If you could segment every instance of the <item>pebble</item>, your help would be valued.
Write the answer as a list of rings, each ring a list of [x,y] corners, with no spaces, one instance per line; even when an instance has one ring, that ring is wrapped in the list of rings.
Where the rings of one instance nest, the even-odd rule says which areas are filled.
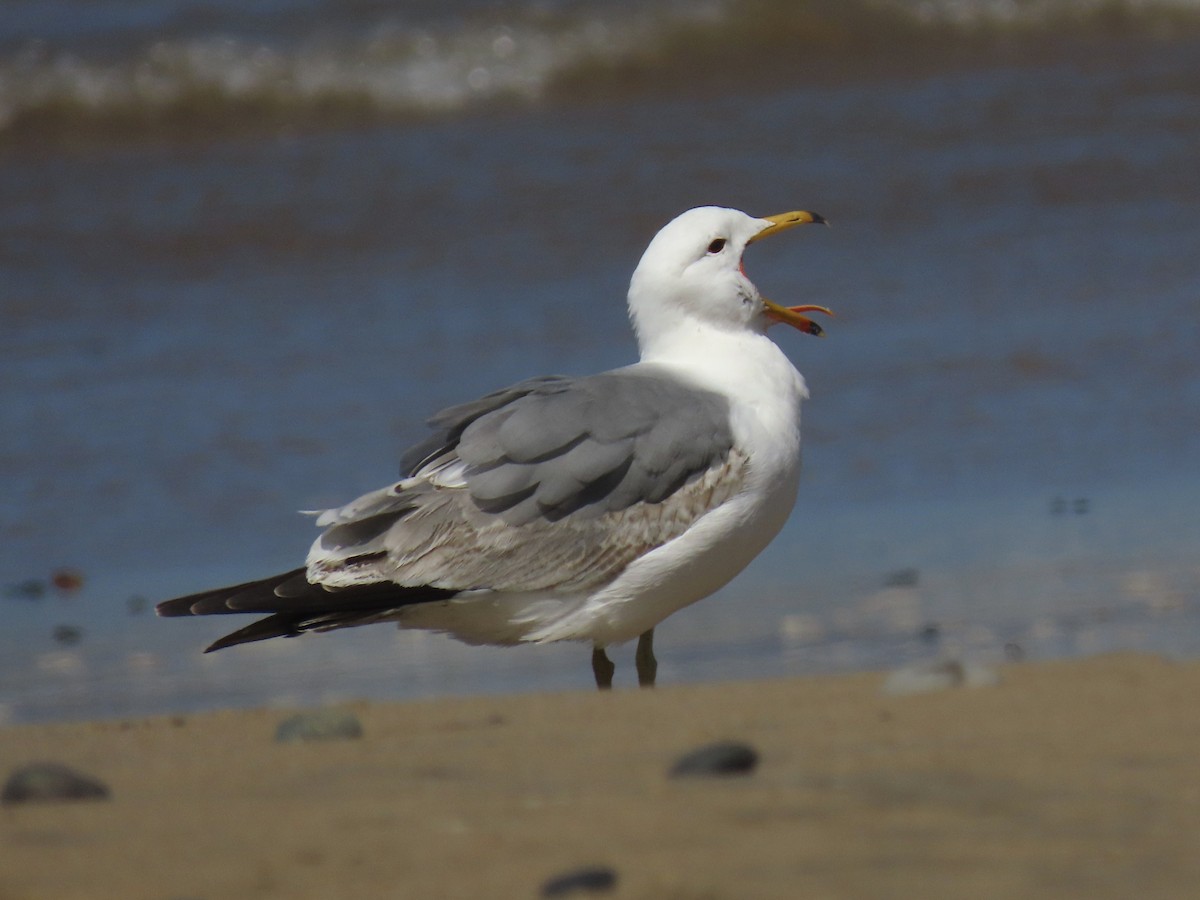
[[[63,646],[73,646],[79,644],[83,637],[83,630],[78,626],[62,624],[55,626],[52,632],[52,637],[55,642]]]
[[[884,578],[884,587],[900,587],[904,588],[915,587],[919,584],[919,570],[911,567],[896,570],[890,573]]]
[[[589,866],[560,874],[549,879],[542,885],[541,897],[563,897],[575,894],[608,892],[616,888],[617,874],[612,868],[601,866]]]
[[[73,593],[78,591],[83,587],[84,581],[82,573],[78,570],[70,568],[62,568],[54,572],[51,578],[51,582],[55,588],[64,593]]]
[[[999,675],[991,668],[965,663],[955,658],[907,666],[894,671],[886,678],[882,687],[883,694],[898,696],[931,692],[961,687],[976,687],[991,686],[999,683]]]
[[[21,599],[34,601],[42,598],[46,591],[46,583],[37,579],[28,579],[17,583],[8,585],[4,589],[4,596],[16,599]]]
[[[684,755],[677,760],[670,770],[670,777],[719,776],[750,774],[758,764],[758,754],[752,747],[738,742],[728,741],[716,743],[699,748]]]
[[[275,741],[283,743],[302,741],[360,739],[363,732],[359,718],[350,711],[331,709],[320,709],[298,713],[281,722],[276,730]]]
[[[6,805],[32,802],[74,800],[107,799],[110,795],[108,787],[96,779],[76,772],[63,764],[51,762],[29,764],[16,769],[10,775],[0,795],[0,803]]]

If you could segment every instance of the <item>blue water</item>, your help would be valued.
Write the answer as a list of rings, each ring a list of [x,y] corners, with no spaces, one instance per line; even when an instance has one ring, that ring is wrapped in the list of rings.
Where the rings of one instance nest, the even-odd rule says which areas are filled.
[[[199,654],[235,620],[155,620],[152,601],[299,565],[314,530],[296,511],[340,503],[395,476],[398,456],[433,410],[537,373],[583,373],[630,362],[635,351],[622,304],[629,274],[653,231],[684,207],[715,202],[763,214],[805,206],[835,223],[754,247],[746,268],[774,300],[835,308],[826,340],[777,335],[810,383],[801,502],[784,533],[735,584],[659,627],[662,682],[880,667],[945,653],[991,661],[1134,649],[1188,657],[1200,652],[1200,217],[1200,82],[1191,32],[1098,34],[1085,29],[983,41],[973,59],[932,40],[918,72],[864,55],[824,72],[783,66],[768,79],[692,78],[694,58],[599,77],[600,89],[562,88],[411,115],[342,116],[306,106],[249,122],[233,100],[194,129],[176,120],[66,111],[15,120],[0,136],[0,615],[0,720],[19,721],[329,699],[587,687],[591,679],[584,646],[483,649],[380,627]],[[208,27],[177,15],[186,4],[140,4],[135,23],[87,15],[36,53],[50,65],[60,44],[96,70],[109,46],[135,60],[173,12],[175,41],[254,32],[273,51],[303,43],[259,6],[258,33],[219,8]],[[494,7],[464,3],[459,18],[436,19],[439,40],[492,32]],[[83,574],[83,588],[68,592],[45,585],[64,566]],[[585,18],[630,7],[569,4]],[[629,654],[617,651],[618,683],[631,680]],[[305,4],[312,23],[333,11]]]

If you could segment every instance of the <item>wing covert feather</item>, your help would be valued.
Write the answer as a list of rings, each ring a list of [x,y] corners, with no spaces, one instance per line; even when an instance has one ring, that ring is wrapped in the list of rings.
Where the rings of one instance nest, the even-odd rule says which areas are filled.
[[[687,530],[699,517],[733,495],[742,484],[748,459],[733,449],[728,404],[724,397],[678,380],[650,366],[637,366],[580,379],[555,376],[530,380],[442,412],[430,420],[438,432],[405,455],[404,467],[412,475],[386,491],[391,497],[362,498],[323,516],[321,522],[335,525],[315,543],[309,557],[309,578],[335,588],[386,579],[405,586],[427,585],[452,590],[528,591],[550,589],[566,592],[594,589],[615,577],[630,561]],[[459,466],[462,477],[439,482],[437,474]],[[365,513],[372,522],[357,521]]]

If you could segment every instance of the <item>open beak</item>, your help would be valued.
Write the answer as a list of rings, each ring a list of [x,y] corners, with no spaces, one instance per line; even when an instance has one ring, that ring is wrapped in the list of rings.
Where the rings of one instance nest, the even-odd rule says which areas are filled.
[[[784,307],[763,298],[766,317],[772,321],[790,325],[805,333],[820,337],[824,337],[824,330],[820,325],[802,313],[807,312],[818,312],[831,316],[835,315],[830,309],[816,305],[804,305],[789,307]]]
[[[824,336],[824,329],[803,312],[818,312],[831,316],[835,315],[827,308],[815,305],[804,305],[788,307],[781,306],[764,298],[765,315],[772,321],[787,324],[803,332],[816,336]],[[770,224],[749,240],[747,245],[759,239],[802,224],[829,224],[821,215],[808,211],[800,210],[764,217]]]
[[[752,243],[762,238],[802,224],[828,224],[827,220],[819,214],[804,210],[800,210],[764,217],[763,220],[771,223],[750,239],[746,244]]]

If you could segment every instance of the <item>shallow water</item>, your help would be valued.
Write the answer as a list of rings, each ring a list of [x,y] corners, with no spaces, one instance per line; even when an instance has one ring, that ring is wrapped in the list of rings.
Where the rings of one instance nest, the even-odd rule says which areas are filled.
[[[835,223],[754,247],[747,268],[768,297],[836,308],[826,340],[777,335],[810,382],[802,498],[785,532],[735,584],[659,628],[661,680],[758,676],[893,664],[940,653],[1000,659],[1132,648],[1190,656],[1200,650],[1200,330],[1198,308],[1200,81],[1193,4],[1161,4],[1114,27],[1077,4],[1040,4],[1063,15],[1007,22],[996,4],[897,4],[922,61],[915,66],[856,21],[796,22],[782,6],[760,5],[805,52],[747,79],[736,64],[778,45],[770,29],[736,31],[728,78],[715,74],[713,41],[747,5],[713,3],[699,25],[681,5],[655,5],[657,56],[621,44],[639,13],[623,3],[501,9],[479,2],[348,21],[323,4],[253,4],[250,11],[169,3],[72,7],[79,23],[58,35],[31,3],[3,27],[0,92],[13,112],[0,136],[0,240],[5,285],[0,300],[0,607],[0,714],[11,720],[129,714],[219,705],[588,685],[586,647],[469,649],[442,638],[376,628],[198,655],[228,621],[156,621],[148,602],[297,565],[312,535],[311,521],[290,512],[339,503],[394,476],[399,455],[432,410],[539,372],[589,372],[633,359],[622,299],[630,271],[655,228],[687,206],[718,202],[763,214],[807,206]],[[469,89],[462,103],[363,104],[353,91],[296,102],[266,52],[298,59],[336,43],[338,66],[385,64],[366,47],[383,32],[449,64],[431,84]],[[62,100],[70,84],[116,83],[147,54],[236,39],[261,60],[261,81],[164,106]],[[535,35],[592,34],[527,92],[470,90],[470,71],[533,63]],[[80,591],[34,590],[60,566],[83,573]],[[451,48],[485,38],[478,57]],[[618,682],[631,663],[618,651]]]

